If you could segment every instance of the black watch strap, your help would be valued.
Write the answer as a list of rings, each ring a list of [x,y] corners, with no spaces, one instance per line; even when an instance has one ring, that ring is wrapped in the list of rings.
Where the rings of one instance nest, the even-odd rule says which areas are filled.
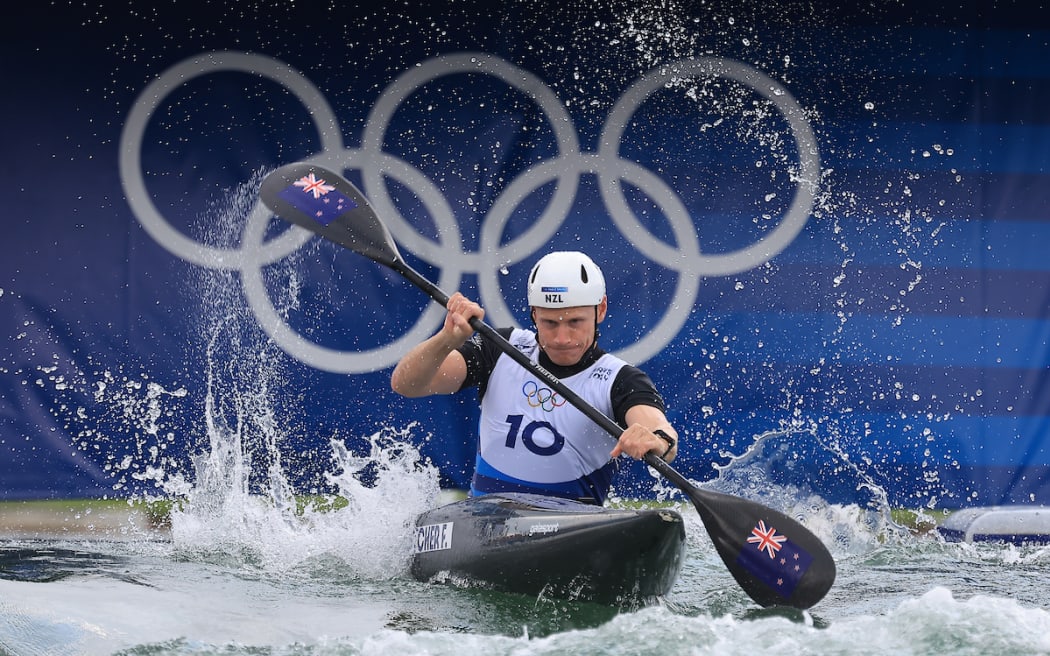
[[[668,446],[667,448],[661,456],[662,458],[667,456],[676,445],[676,440],[663,430],[661,429],[657,429],[652,432],[667,442]]]

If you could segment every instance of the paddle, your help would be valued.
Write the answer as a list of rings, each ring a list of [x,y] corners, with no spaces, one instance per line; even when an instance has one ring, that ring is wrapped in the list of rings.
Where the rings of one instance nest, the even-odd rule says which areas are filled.
[[[834,583],[836,565],[824,544],[796,520],[750,500],[698,488],[656,454],[648,452],[644,461],[679,488],[695,506],[722,560],[744,591],[761,606],[783,605],[806,609],[820,601]],[[358,189],[338,174],[315,165],[297,163],[281,167],[264,178],[260,194],[265,205],[278,216],[394,270],[445,307],[449,296],[403,261],[391,234]],[[623,428],[585,401],[559,379],[515,348],[487,324],[476,318],[471,320],[471,326],[618,440]]]

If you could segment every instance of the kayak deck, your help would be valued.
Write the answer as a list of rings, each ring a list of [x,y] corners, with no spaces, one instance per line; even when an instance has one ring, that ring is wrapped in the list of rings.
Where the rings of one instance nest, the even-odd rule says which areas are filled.
[[[665,509],[614,509],[533,494],[505,493],[473,497],[425,512],[416,521],[416,550],[411,563],[411,574],[420,581],[438,580],[510,592],[613,604],[638,601],[666,594],[672,587],[682,567],[685,539],[684,521],[676,511]]]

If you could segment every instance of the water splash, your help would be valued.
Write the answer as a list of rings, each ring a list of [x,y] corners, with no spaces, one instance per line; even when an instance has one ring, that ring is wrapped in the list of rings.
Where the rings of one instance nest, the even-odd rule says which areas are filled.
[[[864,553],[887,542],[911,541],[911,533],[893,518],[887,492],[865,467],[852,461],[851,456],[839,447],[836,441],[822,438],[820,424],[800,423],[757,436],[742,454],[722,453],[728,463],[715,466],[719,477],[708,485],[722,492],[750,498],[794,517],[828,542],[839,555]],[[798,468],[819,472],[820,478],[803,484],[793,471]],[[859,499],[851,503],[837,503],[829,500],[838,497]],[[844,489],[846,493],[836,493],[836,489]]]
[[[352,452],[345,444],[350,435],[330,435],[328,462],[323,468],[330,493],[304,495],[295,488],[287,456],[307,430],[296,418],[299,394],[284,387],[294,363],[258,327],[230,272],[210,271],[197,282],[203,304],[200,322],[202,336],[206,336],[206,389],[203,411],[205,445],[192,458],[192,472],[170,475],[162,482],[165,493],[181,500],[171,514],[171,531],[175,548],[186,557],[223,560],[230,557],[274,573],[301,573],[316,563],[342,562],[351,577],[382,578],[401,575],[406,569],[410,552],[411,527],[418,513],[434,505],[439,492],[437,470],[424,461],[410,441],[411,426],[399,431],[386,428],[364,438],[369,448],[366,453]],[[258,177],[228,195],[228,206],[214,214],[219,234],[239,231],[257,197]],[[298,306],[298,277],[294,257],[271,274],[282,281],[277,309],[285,317]]]

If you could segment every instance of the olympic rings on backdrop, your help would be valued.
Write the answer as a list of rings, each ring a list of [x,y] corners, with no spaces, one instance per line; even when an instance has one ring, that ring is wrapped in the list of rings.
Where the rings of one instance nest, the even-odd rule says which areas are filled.
[[[360,170],[364,194],[387,224],[400,247],[441,270],[438,286],[455,291],[466,273],[477,274],[482,305],[493,324],[517,325],[500,290],[499,270],[530,257],[545,246],[569,215],[581,176],[595,175],[612,222],[643,256],[678,273],[678,282],[667,312],[645,337],[616,353],[626,360],[642,364],[671,342],[684,325],[694,305],[702,276],[735,274],[764,263],[784,249],[801,231],[812,209],[821,168],[816,140],[800,106],[781,84],[741,62],[711,57],[682,60],[650,72],[635,82],[616,103],[604,125],[598,152],[582,152],[565,105],[538,77],[492,54],[464,53],[429,59],[401,74],[383,92],[369,113],[358,149],[345,146],[335,113],[320,91],[300,73],[280,61],[262,55],[216,51],[191,58],[167,70],[141,92],[125,123],[121,138],[119,165],[122,183],[132,212],[149,235],[176,256],[205,268],[240,271],[248,303],[266,333],[291,356],[318,369],[341,373],[361,373],[389,367],[412,345],[431,335],[441,323],[444,310],[432,303],[408,332],[385,346],[366,351],[346,352],[320,346],[294,331],[273,306],[263,280],[262,268],[288,256],[312,238],[309,232],[295,227],[266,242],[266,228],[272,215],[258,201],[251,211],[238,248],[217,248],[192,240],[171,226],[150,199],[143,175],[141,155],[147,125],[168,94],[197,76],[223,71],[246,72],[281,84],[305,105],[320,136],[321,152],[307,160],[337,170]],[[732,79],[765,97],[781,112],[793,134],[800,159],[794,199],[777,227],[755,243],[734,252],[710,255],[702,253],[690,214],[677,193],[652,171],[619,155],[619,147],[630,118],[646,98],[672,80],[692,76],[714,76]],[[557,144],[558,156],[536,163],[509,183],[483,219],[477,252],[464,252],[453,208],[436,184],[410,163],[384,151],[384,137],[398,106],[423,85],[444,75],[471,73],[495,77],[534,100],[548,120]],[[414,193],[436,224],[439,242],[426,239],[399,212],[388,192],[383,178],[390,177]],[[623,194],[622,181],[645,193],[669,220],[677,249],[652,235],[632,211]],[[536,223],[504,245],[499,242],[516,207],[534,191],[554,181],[555,191]]]
[[[525,396],[530,407],[538,407],[542,409],[546,412],[552,412],[555,408],[563,406],[567,401],[551,389],[545,387],[541,387],[534,381],[527,381],[523,384],[522,391]]]

